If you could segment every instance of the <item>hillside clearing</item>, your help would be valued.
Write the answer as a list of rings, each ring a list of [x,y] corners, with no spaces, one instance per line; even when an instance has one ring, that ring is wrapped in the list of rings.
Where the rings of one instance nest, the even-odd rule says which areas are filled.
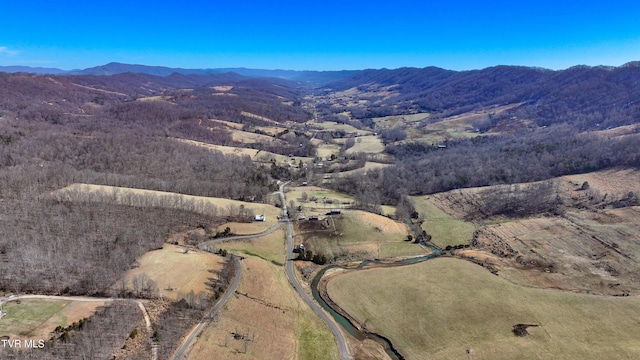
[[[268,235],[262,237],[242,240],[238,240],[224,241],[216,244],[215,247],[227,250],[240,252],[244,254],[258,257],[277,265],[283,265],[285,260],[286,245],[285,242],[286,238],[284,230],[280,229]]]
[[[140,189],[76,183],[56,191],[52,195],[59,199],[67,201],[84,201],[107,202],[130,206],[144,207],[153,206],[180,209],[215,216],[226,216],[232,213],[237,213],[241,209],[258,214],[266,214],[266,221],[257,223],[252,228],[260,232],[268,229],[278,222],[277,217],[280,213],[279,209],[271,205],[259,203],[253,203],[227,199],[187,195],[176,193]]]
[[[422,229],[432,236],[431,242],[436,246],[443,249],[447,246],[455,246],[461,244],[468,244],[472,237],[475,227],[473,224],[456,218],[444,212],[435,205],[426,196],[416,196],[411,198],[414,200],[416,210],[424,221],[421,225]]]
[[[189,250],[186,254],[184,247],[169,244],[165,244],[162,249],[149,251],[136,261],[138,266],[126,272],[122,280],[113,285],[114,290],[122,290],[122,281],[126,282],[126,288],[133,291],[132,279],[145,275],[155,282],[158,291],[163,297],[176,300],[192,291],[196,294],[201,293],[207,293],[208,289],[206,285],[208,281],[213,275],[210,270],[214,271],[222,268],[224,261],[222,257],[206,252]]]
[[[340,215],[322,217],[316,221],[303,220],[295,223],[295,242],[304,244],[306,249],[309,249],[318,254],[324,254],[328,260],[345,261],[354,260],[386,258],[401,256],[424,255],[429,252],[419,245],[406,241],[409,231],[406,225],[402,224],[383,216],[359,210],[343,210]]]
[[[450,258],[442,258],[408,266],[355,271],[334,278],[328,285],[329,296],[369,330],[387,336],[407,359],[447,359],[458,358],[489,359],[587,359],[630,359],[640,357],[640,345],[637,341],[638,319],[640,315],[640,297],[614,298],[519,287],[492,275],[472,263]],[[540,325],[526,329],[530,336],[518,337],[512,333],[513,326],[520,323]]]

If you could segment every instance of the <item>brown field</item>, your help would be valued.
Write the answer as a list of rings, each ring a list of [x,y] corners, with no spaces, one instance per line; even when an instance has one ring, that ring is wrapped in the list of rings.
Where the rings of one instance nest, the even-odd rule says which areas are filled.
[[[0,335],[8,335],[13,339],[17,339],[48,340],[52,331],[58,326],[66,327],[84,318],[89,317],[94,314],[99,307],[107,305],[109,301],[97,302],[77,301],[50,299],[22,299],[20,305],[15,302],[10,302],[3,305],[3,311],[7,311],[7,315],[0,320],[1,327],[0,331]]]
[[[383,152],[385,148],[380,138],[377,136],[370,135],[372,136],[360,136],[355,139],[355,145],[346,151],[347,154],[360,153],[377,154]]]
[[[272,123],[276,124],[280,124],[279,123],[272,119],[271,119],[258,115],[244,111],[242,111],[241,114],[242,116],[249,117]]]
[[[144,274],[154,281],[163,297],[176,300],[192,291],[196,294],[207,291],[206,280],[214,275],[208,270],[220,270],[224,262],[224,258],[207,252],[190,250],[185,254],[184,247],[169,244],[165,244],[162,249],[148,252],[136,261],[138,266],[128,271],[124,276],[130,289],[132,289],[131,280],[135,277]],[[112,286],[116,290],[121,288],[121,280]]]
[[[373,118],[372,120],[379,126],[383,128],[387,129],[399,126],[407,125],[411,126],[414,123],[422,121],[428,119],[430,115],[429,113],[417,113],[419,114],[403,115],[398,115],[382,117]]]
[[[241,261],[243,266],[241,282],[235,294],[217,315],[215,320],[203,332],[189,354],[189,359],[259,359],[263,360],[300,359],[338,359],[337,346],[331,332],[303,301],[289,283],[282,267],[254,257],[248,257]]]
[[[222,92],[226,92],[231,90],[232,88],[233,90],[233,86],[212,86],[211,89]]]
[[[479,220],[477,236],[472,244],[475,249],[485,253],[480,261],[476,255],[460,252],[460,256],[467,256],[490,267],[496,273],[514,282],[528,286],[557,288],[578,292],[625,296],[640,293],[640,285],[637,280],[640,276],[640,206],[614,208],[612,204],[631,192],[640,193],[640,171],[632,169],[616,169],[583,174],[559,177],[553,180],[555,195],[562,203],[562,216],[553,216],[544,214],[520,219],[511,219],[504,216]],[[473,218],[485,195],[494,188],[482,188],[466,189],[431,195],[430,200],[440,208],[459,218]],[[584,182],[588,182],[589,190],[579,190]],[[521,190],[527,188],[531,184],[519,184]]]
[[[322,130],[333,131],[338,131],[338,130],[346,132],[347,134],[351,133],[359,135],[370,135],[372,131],[362,130],[358,129],[352,126],[351,125],[326,121],[328,122],[308,122],[309,125],[316,127]]]
[[[491,359],[634,359],[640,357],[640,344],[637,340],[638,320],[640,313],[640,298],[636,296],[622,298],[570,293],[560,291],[521,287],[510,283],[469,262],[448,258],[439,258],[417,264],[392,268],[382,268],[354,271],[334,277],[328,284],[328,292],[333,300],[369,330],[387,336],[406,359]],[[527,328],[528,336],[518,337],[511,332],[515,324],[528,324],[539,325]]]
[[[285,144],[281,140],[273,138],[273,137],[266,135],[250,132],[238,130],[231,130],[232,141],[239,142],[244,144],[259,143],[266,143],[264,144],[272,143]]]
[[[322,159],[329,159],[332,154],[336,155],[337,156],[339,152],[340,148],[340,146],[335,144],[321,144],[317,146],[316,151],[317,156],[321,158]]]
[[[229,121],[213,119],[209,119],[209,121],[222,124],[232,129],[241,130],[244,128],[244,125],[242,124]]]

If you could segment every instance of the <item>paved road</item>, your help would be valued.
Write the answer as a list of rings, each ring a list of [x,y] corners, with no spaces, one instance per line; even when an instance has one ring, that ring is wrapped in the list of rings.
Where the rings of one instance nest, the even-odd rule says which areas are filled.
[[[283,217],[283,221],[286,222],[287,232],[287,258],[286,271],[290,281],[296,290],[303,299],[322,319],[329,327],[337,341],[340,349],[340,355],[343,360],[350,360],[352,359],[345,339],[337,324],[324,312],[321,308],[302,288],[295,274],[293,256],[293,231],[292,226],[287,217],[283,216]],[[284,195],[284,188],[286,183],[280,186],[279,194],[283,205],[283,214],[287,213],[286,203]]]
[[[207,323],[209,323],[213,318],[215,314],[225,303],[228,299],[235,291],[239,283],[241,275],[241,267],[239,259],[237,256],[233,256],[234,264],[236,268],[236,273],[232,282],[224,294],[210,311],[199,323],[184,340],[180,348],[176,352],[173,358],[175,360],[179,360],[186,359],[185,353],[193,341]]]
[[[252,238],[265,236],[270,234],[277,230],[282,225],[282,221],[271,228],[257,234],[246,235],[242,235],[227,237],[219,238],[203,242],[198,245],[201,250],[206,250],[209,245],[214,244],[219,242],[235,240],[248,239]]]

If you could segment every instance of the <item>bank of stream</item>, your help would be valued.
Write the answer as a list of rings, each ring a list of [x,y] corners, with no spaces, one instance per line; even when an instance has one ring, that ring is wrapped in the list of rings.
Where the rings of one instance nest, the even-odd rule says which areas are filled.
[[[356,267],[348,267],[340,265],[331,265],[326,267],[319,271],[313,279],[311,285],[312,293],[314,298],[333,318],[342,328],[352,336],[359,340],[369,339],[377,342],[381,344],[389,356],[394,360],[403,360],[405,359],[393,346],[390,340],[382,335],[367,331],[356,326],[349,318],[343,310],[329,298],[325,290],[320,292],[318,288],[325,273],[331,269],[343,269],[351,271],[355,271],[367,268],[404,266],[421,262],[434,258],[441,255],[440,250],[431,246],[432,253],[424,256],[410,258],[392,262],[382,262],[378,260],[367,260],[363,261]]]

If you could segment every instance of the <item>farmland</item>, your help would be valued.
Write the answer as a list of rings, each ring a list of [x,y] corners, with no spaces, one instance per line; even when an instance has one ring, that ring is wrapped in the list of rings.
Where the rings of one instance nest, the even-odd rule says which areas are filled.
[[[453,358],[498,359],[580,358],[599,359],[628,359],[640,356],[640,347],[635,338],[640,312],[640,301],[639,297],[615,298],[520,287],[497,277],[471,263],[455,259],[441,258],[410,266],[362,270],[341,275],[330,281],[328,287],[329,295],[344,309],[370,330],[387,336],[407,359],[449,359]],[[520,323],[538,325],[527,329],[529,336],[517,337],[512,333],[513,326]]]
[[[433,244],[441,248],[448,246],[455,246],[461,244],[468,244],[473,235],[474,229],[473,224],[456,218],[446,213],[433,204],[427,197],[419,196],[413,198],[417,210],[421,217],[424,221],[421,225],[422,229],[432,236],[431,241]]]
[[[190,354],[190,359],[232,358],[243,359],[284,359],[291,358],[327,360],[336,358],[337,351],[334,339],[329,331],[302,301],[289,284],[282,267],[252,256],[242,261],[244,274],[236,294],[218,315],[212,326],[207,327]]]
[[[339,259],[339,261],[375,258],[385,258],[401,256],[423,255],[429,252],[418,245],[407,241],[408,229],[405,225],[379,215],[357,210],[344,210],[341,215],[329,216],[317,221],[300,221],[295,224],[295,242],[305,244],[306,248],[326,256],[330,259]]]

